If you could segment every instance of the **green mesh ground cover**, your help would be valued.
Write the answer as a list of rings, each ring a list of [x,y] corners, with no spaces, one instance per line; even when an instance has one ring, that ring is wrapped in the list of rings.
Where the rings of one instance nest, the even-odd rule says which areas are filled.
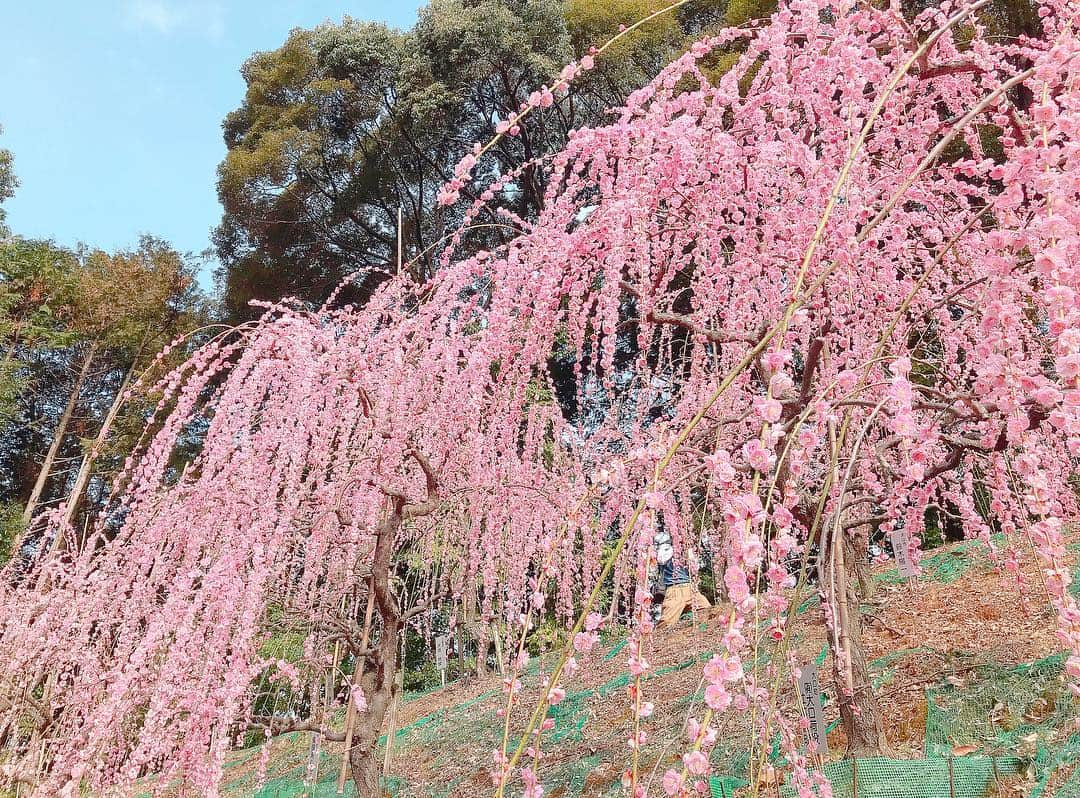
[[[591,704],[596,698],[604,698],[617,691],[625,689],[629,686],[630,675],[624,672],[597,687],[569,693],[561,702],[550,709],[549,716],[556,723],[548,738],[557,744],[566,741],[577,741],[582,739],[585,726],[592,717],[593,711]],[[697,657],[693,657],[675,665],[657,669],[644,677],[646,682],[690,667],[708,659],[708,654]]]
[[[934,553],[925,555],[920,562],[921,574],[919,580],[946,583],[952,583],[961,578],[968,570],[977,565],[984,567],[990,567],[987,546],[980,540],[970,540],[938,549]],[[874,574],[874,580],[886,584],[899,584],[907,581],[908,577],[901,577],[895,567]],[[820,596],[814,593],[802,601],[795,614],[801,615],[810,610],[820,606]],[[994,538],[997,543],[1004,543],[1004,538],[999,535]],[[1080,583],[1075,583],[1071,586],[1080,593]],[[1073,544],[1073,551],[1080,551],[1080,544]]]
[[[1059,654],[1026,665],[1016,666],[984,665],[975,669],[976,679],[962,686],[947,684],[927,691],[926,751],[928,755],[945,755],[956,746],[975,746],[981,753],[992,754],[1019,751],[1023,745],[1043,744],[1059,729],[1064,728],[1077,713],[1072,698],[1065,685],[1063,670],[1064,655]]]
[[[932,554],[924,555],[920,561],[920,580],[944,583],[952,583],[961,578],[969,569],[978,564],[986,568],[990,566],[986,544],[980,540],[969,540],[937,550]],[[895,567],[874,575],[877,580],[886,584],[898,584],[907,581],[908,577],[901,577]]]
[[[1052,750],[1048,747],[1041,748],[1035,760],[1035,770],[1039,777],[1037,782],[1031,793],[1030,798],[1076,798],[1080,797],[1080,760],[1080,735],[1069,736],[1064,745]]]
[[[616,642],[614,646],[604,655],[603,660],[606,661],[610,661],[623,650],[629,641],[629,637],[624,637]]]
[[[986,798],[995,794],[998,781],[1019,774],[1024,762],[1018,757],[935,757],[911,760],[905,760],[876,757],[870,758],[840,760],[826,764],[822,772],[832,787],[834,798]],[[782,798],[794,798],[797,794],[792,786],[784,785],[780,791]]]
[[[746,780],[733,776],[722,775],[710,777],[709,782],[710,793],[713,798],[734,798],[736,790],[748,784]]]
[[[305,794],[313,798],[336,798],[336,783],[341,757],[321,752],[318,771],[314,783],[307,784],[307,765],[310,737],[300,733],[291,733],[278,738],[275,742],[278,749],[268,763],[265,781],[260,788],[255,784],[255,767],[249,766],[258,758],[259,748],[251,749],[252,755],[245,758],[241,764],[249,765],[242,776],[226,780],[221,789],[222,794],[228,796],[250,796],[254,798],[291,798]],[[353,797],[357,794],[351,782],[346,785],[345,795]]]
[[[872,686],[875,691],[892,682],[895,672],[895,665],[907,657],[930,651],[930,649],[921,646],[899,650],[875,659],[867,663],[871,678]]]
[[[962,686],[946,685],[927,691],[926,749],[928,754],[945,752],[956,746],[976,746],[981,752],[991,754],[1001,752],[1022,756],[1033,772],[1035,782],[1031,794],[1032,798],[1080,798],[1080,771],[1075,767],[1080,760],[1080,736],[1072,734],[1080,709],[1066,686],[1063,667],[1065,655],[1059,654],[1026,665],[1014,666],[987,665],[976,668],[977,680]]]

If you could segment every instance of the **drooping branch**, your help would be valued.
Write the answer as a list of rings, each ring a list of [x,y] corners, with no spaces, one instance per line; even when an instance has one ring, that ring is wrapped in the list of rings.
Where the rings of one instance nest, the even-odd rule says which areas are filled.
[[[652,309],[646,312],[639,318],[643,321],[661,325],[666,324],[684,329],[713,343],[729,343],[738,342],[750,344],[758,343],[759,338],[751,334],[732,331],[721,328],[708,327],[695,320],[690,316]],[[623,290],[636,298],[640,304],[643,298],[640,291],[627,281],[623,280],[619,284]]]

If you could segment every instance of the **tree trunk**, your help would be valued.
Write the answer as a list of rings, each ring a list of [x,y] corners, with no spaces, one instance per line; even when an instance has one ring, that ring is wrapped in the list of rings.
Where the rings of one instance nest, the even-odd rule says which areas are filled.
[[[475,670],[478,677],[483,677],[486,673],[486,661],[489,648],[488,631],[487,625],[478,619],[478,599],[475,588],[467,594],[464,612],[465,620],[464,624],[468,634],[476,644],[476,657]]]
[[[464,643],[463,624],[460,620],[456,625],[455,630],[455,642],[457,650],[457,655],[459,667],[459,678],[464,681],[466,676],[465,658]]]
[[[374,671],[367,672],[361,680],[367,701],[367,711],[357,715],[352,749],[348,752],[350,772],[360,798],[379,798],[382,794],[380,787],[382,764],[378,755],[378,740],[386,717],[397,691],[397,685],[394,673],[380,664]],[[397,665],[395,656],[393,666]]]
[[[833,666],[842,725],[848,741],[848,754],[854,756],[882,755],[888,748],[879,706],[873,691],[862,642],[862,625],[858,584],[859,580],[856,546],[849,535],[837,529],[828,547],[821,586],[833,610]]]
[[[490,625],[491,633],[491,638],[494,644],[496,662],[500,677],[506,677],[506,664],[503,659],[502,642],[502,632],[498,625],[493,620]]]
[[[360,679],[364,671],[366,660],[363,655],[357,655],[355,662],[354,674],[349,678],[349,688],[346,695],[347,704],[345,726],[345,752],[352,752],[355,724],[356,708],[352,695],[353,690],[362,688],[360,684]],[[374,604],[374,589],[369,577],[365,617],[361,640],[361,648],[367,648],[369,642],[372,623]],[[344,791],[344,786],[348,775],[350,763],[350,757],[343,753],[336,790],[336,794],[341,795]]]
[[[380,776],[381,766],[377,758],[374,744],[364,745],[357,744],[352,750],[349,755],[351,774],[357,793],[358,798],[380,798]]]
[[[371,588],[381,623],[378,640],[370,654],[372,668],[361,674],[360,683],[367,701],[367,711],[357,716],[353,747],[348,752],[349,765],[359,798],[378,798],[380,794],[380,764],[376,756],[378,740],[387,711],[399,691],[398,672],[400,667],[401,637],[408,618],[390,584],[397,535],[404,521],[426,515],[438,507],[439,499],[435,473],[425,456],[415,448],[408,452],[424,472],[428,497],[423,502],[410,504],[402,494],[385,491],[391,506],[387,516],[377,525],[376,540],[371,565]]]
[[[89,481],[92,471],[92,466],[107,438],[123,404],[124,396],[134,373],[143,346],[141,345],[125,375],[114,399],[89,451],[83,456],[76,479],[68,499],[65,517],[67,523],[72,523]]]
[[[97,346],[97,342],[92,342],[85,356],[79,373],[69,396],[49,449],[40,469],[22,518],[24,527],[29,524],[38,505],[62,443],[86,378],[93,360]]]
[[[374,667],[360,675],[359,682],[367,703],[367,711],[356,716],[353,746],[348,754],[351,773],[359,798],[377,798],[381,795],[380,788],[381,765],[377,755],[377,743],[388,710],[396,694],[397,688],[396,674],[399,667],[399,641],[405,619],[399,603],[390,586],[395,540],[403,520],[404,502],[395,500],[392,510],[379,526],[372,561],[371,584],[379,617],[381,621],[378,640],[370,660]]]
[[[870,601],[874,598],[876,584],[873,580],[869,562],[869,540],[872,529],[869,525],[852,531],[854,538],[852,545],[854,556],[854,567],[856,575],[860,600],[865,601]]]

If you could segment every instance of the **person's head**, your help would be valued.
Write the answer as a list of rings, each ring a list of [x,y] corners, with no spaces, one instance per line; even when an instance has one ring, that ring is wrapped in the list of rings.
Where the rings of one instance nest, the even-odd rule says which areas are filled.
[[[670,535],[665,531],[661,531],[656,534],[654,538],[654,543],[656,547],[656,554],[658,563],[664,565],[671,561],[674,551]]]

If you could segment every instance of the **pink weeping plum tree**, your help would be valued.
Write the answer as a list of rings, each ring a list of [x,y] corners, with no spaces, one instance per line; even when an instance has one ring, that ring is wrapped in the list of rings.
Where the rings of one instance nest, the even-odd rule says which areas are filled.
[[[117,512],[81,542],[58,520],[34,561],[4,573],[0,627],[0,718],[8,777],[33,779],[39,795],[125,788],[150,771],[214,795],[225,754],[244,730],[298,728],[342,740],[324,708],[345,699],[358,720],[349,758],[361,794],[375,795],[374,746],[393,688],[401,629],[425,609],[471,590],[522,639],[531,619],[552,606],[571,628],[536,707],[511,735],[523,655],[510,657],[503,745],[493,753],[492,788],[540,796],[546,714],[595,642],[605,584],[634,616],[628,663],[634,719],[625,782],[634,798],[646,792],[637,764],[649,737],[643,638],[651,632],[645,583],[654,529],[662,523],[686,555],[706,539],[729,604],[708,665],[703,714],[691,720],[682,765],[663,774],[662,791],[674,796],[699,789],[725,717],[750,717],[751,783],[762,784],[769,741],[778,733],[800,796],[829,790],[804,753],[799,710],[780,696],[798,662],[789,641],[794,610],[811,588],[820,595],[843,727],[852,752],[879,751],[887,745],[862,651],[859,607],[870,537],[901,529],[917,563],[926,508],[950,506],[969,537],[986,540],[1007,578],[1020,579],[1016,552],[1030,541],[1040,559],[1072,682],[1080,681],[1080,624],[1061,533],[1078,512],[1071,481],[1080,447],[1080,95],[1073,86],[1080,61],[1076,7],[1066,0],[1042,5],[1042,38],[1002,42],[982,35],[978,6],[944,5],[907,20],[897,5],[791,0],[768,21],[704,38],[633,96],[606,127],[575,132],[567,148],[543,163],[551,178],[542,215],[531,222],[502,213],[515,238],[499,250],[459,258],[452,239],[439,274],[425,286],[394,278],[365,307],[315,312],[272,306],[261,321],[214,342],[165,382],[161,429],[117,483]],[[601,51],[570,66],[498,127],[512,137],[523,114],[549,112]],[[301,668],[266,657],[263,640],[282,613],[299,620],[305,652]],[[254,711],[268,679],[324,696],[305,715]],[[573,359],[577,413],[562,412],[548,367],[554,351]],[[179,477],[168,466],[171,451],[202,422],[203,452]],[[486,148],[478,145],[440,195],[447,205],[484,168]],[[393,576],[404,558],[426,574],[409,609]],[[325,677],[344,659],[367,661],[342,688]],[[514,185],[510,173],[480,188],[481,203]],[[369,643],[360,627],[367,595],[377,615]],[[719,78],[711,66],[734,62]]]
[[[206,347],[163,385],[168,416],[142,458],[129,463],[117,513],[123,520],[118,532],[104,522],[82,545],[59,523],[51,532],[62,542],[42,540],[35,561],[9,570],[5,579],[3,633],[14,657],[4,669],[5,729],[10,750],[17,720],[33,707],[48,766],[37,788],[41,794],[77,794],[81,784],[104,790],[156,771],[160,785],[180,776],[201,794],[215,794],[224,756],[244,731],[308,730],[342,742],[347,734],[330,728],[323,707],[340,696],[333,677],[346,657],[365,663],[344,686],[356,724],[350,737],[352,775],[364,795],[377,795],[380,763],[373,751],[396,684],[403,626],[428,608],[478,582],[510,607],[523,604],[539,569],[558,570],[564,581],[554,599],[566,617],[582,563],[555,540],[568,532],[566,507],[583,481],[552,441],[563,424],[550,403],[529,396],[525,384],[493,381],[484,336],[456,336],[448,319],[439,331],[422,327],[427,320],[404,311],[405,293],[376,296],[368,310],[310,313],[285,306],[270,307],[262,321]],[[171,451],[192,422],[208,423],[202,453],[177,480],[168,467]],[[283,681],[312,703],[302,718],[288,705],[257,714],[258,692]],[[268,654],[263,644],[275,624],[303,637],[300,663]],[[395,565],[404,558],[423,564],[407,607]],[[35,765],[11,760],[9,776],[28,779]],[[376,621],[371,636],[360,627],[367,598]]]

